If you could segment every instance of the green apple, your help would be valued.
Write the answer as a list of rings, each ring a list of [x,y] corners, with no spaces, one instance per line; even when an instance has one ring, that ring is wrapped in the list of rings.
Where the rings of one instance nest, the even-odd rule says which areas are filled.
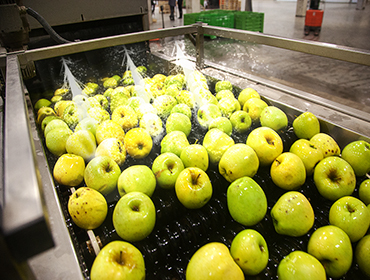
[[[325,269],[327,276],[335,278],[339,278],[345,274],[350,268],[352,264],[353,253],[352,246],[351,242],[348,236],[343,230],[338,227],[332,225],[328,225],[319,228],[312,234],[309,240],[307,248],[307,252],[316,258],[321,262]]]
[[[277,233],[290,236],[296,237],[305,235],[312,227],[314,223],[315,219],[314,211],[310,203],[306,197],[299,192],[295,191],[289,191],[282,195],[271,209],[271,217],[273,221],[274,227]]]
[[[358,193],[359,191],[359,196],[360,200],[364,202],[367,206],[368,205],[370,204],[370,179],[365,179],[367,180],[362,181],[359,187]]]
[[[146,103],[146,101],[141,97],[135,96],[128,98],[128,102],[127,106],[131,107],[136,113],[137,111],[140,106],[141,105]]]
[[[138,119],[136,114],[134,110],[130,107],[126,105],[124,105],[117,107],[113,112],[111,118],[112,120],[120,125],[124,131],[127,131],[137,126],[138,122]]]
[[[165,189],[174,189],[177,178],[181,171],[185,168],[183,163],[181,159],[177,155],[173,153],[166,152],[159,155],[154,159],[151,169],[155,176],[156,181],[158,186]]]
[[[262,126],[269,127],[275,130],[276,131],[282,130],[286,128],[288,124],[288,120],[287,116],[282,110],[277,107],[273,106],[266,106],[261,113],[260,118],[261,127]]]
[[[240,92],[238,96],[238,100],[242,108],[247,100],[253,98],[260,98],[260,96],[258,92],[252,88],[245,88]]]
[[[291,146],[289,151],[294,154],[295,154],[301,159],[305,166],[306,172],[306,176],[310,176],[313,174],[315,166],[324,158],[322,151],[308,140],[306,139],[297,139]]]
[[[204,245],[195,252],[192,256],[186,268],[186,279],[189,280],[207,280],[226,279],[241,280],[245,279],[243,272],[233,259],[228,248],[225,244],[218,242],[212,242]]]
[[[52,115],[50,116],[45,117],[41,123],[41,129],[44,133],[44,131],[46,127],[52,120],[57,119],[62,119],[57,116],[53,115]]]
[[[240,104],[236,98],[232,97],[232,98],[225,97],[218,101],[218,106],[221,112],[222,116],[229,118],[235,111],[241,110],[241,108]]]
[[[103,95],[101,94],[97,94],[94,96],[89,98],[90,106],[93,107],[97,107],[101,108],[105,110],[108,110],[109,106],[109,102],[107,98]]]
[[[171,113],[168,117],[166,121],[166,132],[167,134],[173,131],[180,131],[184,132],[186,136],[189,136],[192,127],[191,120],[185,115],[181,113]]]
[[[370,277],[370,265],[369,267],[370,259],[370,235],[366,235],[357,243],[355,251],[355,258],[358,265],[361,271],[368,277]]]
[[[222,90],[228,90],[232,91],[233,89],[233,87],[230,81],[224,80],[222,81],[220,81],[216,82],[215,87],[215,92],[217,93]]]
[[[91,270],[90,276],[91,280],[110,280],[122,278],[130,280],[141,279],[145,279],[146,272],[145,271],[145,262],[142,253],[133,245],[127,242],[119,240],[112,241],[104,246],[94,260]]]
[[[268,263],[269,257],[269,253],[267,244],[264,238],[258,231],[251,229],[246,229],[241,231],[236,235],[232,241],[230,249],[230,253],[234,260],[241,268],[246,275],[256,275],[262,272],[266,267]]]
[[[222,156],[218,165],[220,174],[230,183],[240,178],[245,176],[252,177],[257,173],[259,166],[259,160],[257,155],[255,151],[249,146],[245,144],[241,143],[237,143],[228,148]]]
[[[327,280],[325,268],[317,259],[311,255],[303,251],[296,250],[292,252],[283,258],[279,264],[277,270],[278,279],[285,280],[297,280],[295,279],[308,280],[312,279],[319,280]]]
[[[320,125],[319,121],[315,115],[313,113],[309,112],[304,112],[294,119],[293,124],[292,123],[294,132],[298,138],[305,139],[310,139],[315,135],[319,133],[320,133]]]
[[[234,131],[235,131],[238,133],[246,133],[249,129],[251,126],[252,122],[251,118],[247,112],[242,110],[237,110],[239,111],[235,111],[230,117],[230,121],[232,125]]]
[[[323,153],[324,157],[331,156],[339,156],[341,151],[339,146],[335,140],[329,135],[325,133],[316,133],[310,140],[311,143],[320,149]]]
[[[91,230],[96,228],[100,226],[104,221],[107,215],[108,209],[107,201],[103,195],[99,192],[91,188],[86,187],[82,187],[75,190],[69,198],[68,203],[68,211],[74,223],[79,227],[87,230]]]
[[[357,140],[359,141],[354,141],[346,145],[343,150],[341,155],[343,159],[347,161],[352,167],[357,177],[358,176],[363,176],[367,173],[370,172],[370,144],[367,142],[363,140]]]
[[[316,186],[320,194],[325,198],[334,201],[342,197],[347,196],[352,194],[356,186],[356,177],[354,172],[350,164],[343,159],[339,157],[334,156],[330,156],[325,158],[319,162],[315,168],[313,178]]]
[[[46,144],[46,146],[51,153],[57,156],[60,156],[68,151],[66,149],[66,144],[69,138],[73,133],[69,128],[58,128],[50,131],[47,135],[45,140]]]
[[[267,166],[271,164],[283,151],[283,143],[281,137],[272,129],[268,127],[258,127],[251,131],[247,138],[246,143],[249,146],[254,149],[258,157],[261,166]]]
[[[216,96],[217,100],[219,101],[223,98],[235,98],[235,97],[232,91],[228,90],[222,90],[218,92],[217,91]],[[239,105],[240,107],[240,104]]]
[[[172,131],[164,136],[160,143],[161,147],[161,153],[163,153],[170,152],[176,154],[179,158],[180,156],[182,151],[185,147],[189,145],[189,142],[185,133],[181,131]]]
[[[82,130],[86,130],[90,131],[96,138],[96,130],[98,125],[99,125],[97,121],[95,119],[88,117],[85,118],[79,122],[75,128],[75,131]]]
[[[176,113],[181,113],[185,115],[191,120],[192,116],[192,112],[190,107],[186,104],[180,103],[174,106],[171,111],[171,114]]]
[[[50,121],[45,128],[44,133],[45,139],[47,135],[51,130],[58,128],[62,128],[69,129],[69,126],[61,119],[54,119]]]
[[[151,198],[144,193],[140,192],[129,192],[120,198],[116,205],[115,205],[112,218],[114,227],[118,235],[123,239],[130,242],[140,241],[147,237],[153,230],[156,222],[156,210]]]
[[[123,166],[124,163],[126,159],[126,150],[124,145],[119,139],[115,138],[107,138],[100,143],[96,149],[95,153],[95,157],[100,156],[108,156],[112,158],[120,167]]]
[[[189,108],[193,109],[195,105],[196,101],[195,102],[195,97],[193,93],[187,90],[182,90],[175,96],[176,100],[179,104],[183,104],[188,106]]]
[[[141,159],[147,157],[150,153],[152,149],[153,145],[153,140],[148,131],[142,128],[131,128],[126,134],[124,140],[124,144],[126,148],[127,153],[133,158],[137,159]]]
[[[117,87],[115,90],[114,89],[110,95],[110,104],[109,102],[110,107],[110,111],[112,114],[115,110],[117,108],[121,106],[127,106],[129,97],[129,93],[123,90],[116,90],[121,87]]]
[[[96,147],[96,141],[94,136],[90,131],[84,130],[80,130],[75,132],[70,136],[68,138],[66,144],[66,148],[67,152],[72,154],[79,155],[84,158],[85,162],[89,162],[95,155]]]
[[[63,117],[63,113],[66,107],[72,104],[77,104],[74,101],[70,100],[62,100],[55,103],[54,108],[55,114],[59,117]],[[38,112],[38,116],[40,111],[40,109]]]
[[[37,112],[37,116],[36,123],[39,125],[41,125],[43,120],[48,116],[55,116],[56,114],[56,113],[52,108],[48,107],[41,107]]]
[[[228,135],[222,131],[216,128],[213,128],[206,133],[204,137],[202,145],[204,146],[208,153],[209,157],[210,163],[214,164],[218,164],[221,159],[222,156],[228,148],[235,144],[234,140]]]
[[[267,210],[267,199],[265,194],[263,190],[252,178],[248,177],[241,177],[230,184],[227,190],[227,201],[228,209],[233,219],[239,223],[245,226],[252,226],[258,223],[265,217]]]
[[[172,96],[168,95],[161,95],[156,98],[152,104],[153,106],[157,111],[158,116],[159,116],[162,118],[166,118],[170,115],[171,111],[176,104],[177,104],[177,100]]]
[[[36,113],[40,108],[45,107],[51,107],[52,103],[52,102],[47,99],[43,98],[39,99],[36,103],[35,102],[34,109]]]
[[[199,124],[204,128],[208,129],[210,122],[214,119],[222,116],[221,112],[218,106],[214,104],[210,103],[208,103],[203,105],[198,109],[197,114],[197,119]]]
[[[117,186],[120,196],[123,196],[128,193],[133,192],[140,192],[144,193],[150,197],[151,197],[155,190],[156,186],[156,178],[152,171],[148,166],[144,165],[133,165],[123,170],[118,179]]]
[[[204,206],[211,198],[213,192],[213,188],[210,179],[205,171],[199,168],[195,167],[189,167],[181,171],[177,178],[175,185],[175,189],[176,195],[179,200],[186,208],[191,209],[198,209]]]
[[[74,129],[81,120],[86,117],[86,112],[83,108],[79,107],[74,103],[69,105],[64,109],[63,113],[62,118],[67,124],[70,128],[74,130]]]
[[[53,176],[56,182],[62,185],[71,187],[75,187],[81,184],[84,180],[85,162],[82,157],[76,155],[70,154],[62,154],[58,159],[54,166],[53,171]]]
[[[190,167],[197,167],[203,170],[203,171],[207,171],[207,170],[209,166],[209,158],[208,153],[205,147],[199,144],[190,144],[183,149],[180,155],[180,158],[183,163],[185,168]]]
[[[306,169],[304,164],[300,157],[293,153],[289,152],[286,152],[279,155],[273,162],[270,169],[270,174],[274,184],[283,189],[288,190],[296,190],[305,183],[306,179]]]
[[[107,120],[97,125],[95,133],[96,139],[96,141],[98,145],[103,141],[106,139],[111,138],[115,138],[119,140],[123,143],[124,143],[125,132],[119,124],[111,120]]]
[[[251,118],[252,120],[252,122],[258,122],[260,118],[260,116],[264,108],[265,108],[269,105],[266,102],[259,98],[250,98],[245,102],[243,106],[243,110],[247,112]]]
[[[230,136],[232,133],[233,128],[230,120],[226,117],[217,117],[210,122],[209,127],[208,129],[217,128],[225,133]]]
[[[335,201],[332,205],[329,212],[329,220],[330,224],[337,226],[346,232],[352,242],[356,242],[362,238],[366,234],[370,224],[370,212],[366,205],[360,200],[352,196],[345,196]]]
[[[112,191],[116,189],[118,179],[121,174],[121,171],[117,163],[111,158],[107,156],[99,156],[92,159],[86,166],[84,174],[84,178],[86,186],[90,188],[94,189],[98,191],[104,195],[111,193]]]
[[[103,83],[103,87],[106,88],[114,88],[118,86],[118,82],[117,79],[113,78],[115,77],[110,77],[106,79],[105,79]]]
[[[140,104],[136,111],[137,116],[140,121],[141,119],[145,114],[150,113],[157,115],[157,111],[153,106],[152,104],[148,103],[143,103],[145,104]]]
[[[87,115],[88,113],[88,117],[95,119],[99,124],[107,120],[110,120],[110,116],[109,112],[104,109],[100,107],[93,107],[89,109],[88,108]]]
[[[152,138],[157,137],[163,134],[165,130],[164,131],[162,119],[156,114],[152,113],[145,113],[140,120],[139,125],[139,127],[144,129],[149,133]]]

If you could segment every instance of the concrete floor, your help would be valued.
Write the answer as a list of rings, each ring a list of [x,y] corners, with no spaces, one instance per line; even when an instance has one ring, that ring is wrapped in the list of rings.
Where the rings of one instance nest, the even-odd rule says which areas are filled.
[[[220,39],[206,40],[205,49],[205,57],[209,60],[231,68],[240,70],[279,82],[346,105],[370,113],[370,67],[289,51],[261,45],[253,45],[249,43]],[[323,42],[362,49],[370,51],[370,4],[368,3],[363,10],[356,10],[356,4],[336,3],[320,3],[320,9],[324,10],[324,16],[320,36],[309,35],[305,36],[303,32],[305,17],[296,17],[296,2],[292,1],[260,0],[253,0],[252,5],[253,11],[264,13],[264,33],[295,39]],[[153,18],[156,22],[151,24],[151,29],[159,29],[163,27],[162,17],[157,6]],[[183,20],[175,17],[175,21],[170,21],[168,13],[163,16],[165,28],[183,25]],[[171,51],[172,47],[156,44],[152,47],[156,49],[161,48]]]

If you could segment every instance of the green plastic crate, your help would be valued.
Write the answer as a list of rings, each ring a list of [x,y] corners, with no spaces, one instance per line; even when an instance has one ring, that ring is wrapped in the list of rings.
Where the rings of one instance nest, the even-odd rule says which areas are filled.
[[[246,12],[235,12],[235,29],[239,29],[246,30],[250,31],[263,32],[264,24],[264,13],[260,13],[254,12],[244,11]]]

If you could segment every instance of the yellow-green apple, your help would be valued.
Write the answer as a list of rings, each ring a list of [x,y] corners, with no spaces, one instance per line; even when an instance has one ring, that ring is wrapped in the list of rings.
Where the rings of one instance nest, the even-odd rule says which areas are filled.
[[[180,155],[180,159],[181,159],[183,163],[185,168],[188,167],[197,167],[205,171],[207,171],[207,170],[209,166],[209,158],[208,153],[204,146],[203,146],[199,144],[190,144],[183,149]]]
[[[212,242],[204,245],[195,252],[192,256],[186,268],[186,279],[189,280],[207,280],[226,279],[241,280],[245,279],[243,272],[233,259],[228,248],[225,244],[218,242]]]
[[[88,109],[87,113],[88,117],[95,119],[98,123],[101,123],[107,120],[110,120],[110,116],[109,112],[104,109],[100,107],[93,107],[89,109]]]
[[[240,92],[238,96],[238,100],[242,108],[247,100],[251,98],[260,98],[260,96],[258,92],[252,88],[245,88]]]
[[[140,106],[141,105],[146,103],[146,102],[142,97],[134,96],[132,98],[131,96],[128,100],[127,106],[131,107],[131,108],[136,112]]]
[[[163,134],[165,130],[164,131],[162,119],[156,114],[152,113],[145,113],[140,120],[139,125],[139,127],[145,129],[150,135],[150,136],[154,138],[159,136]]]
[[[271,209],[271,215],[273,222],[274,227],[277,233],[290,236],[296,237],[304,235],[311,229],[314,223],[315,219],[315,215],[312,207],[310,203],[306,197],[302,193],[295,191],[289,191],[282,195]]]
[[[117,79],[113,78],[115,77],[110,77],[106,79],[105,79],[103,83],[103,87],[106,88],[114,88],[118,86],[118,82]]]
[[[368,277],[370,277],[370,265],[369,267],[370,259],[370,235],[365,235],[357,244],[355,250],[355,258],[358,265],[361,271]]]
[[[71,187],[74,187],[80,185],[84,179],[85,163],[82,157],[76,155],[70,154],[62,154],[58,159],[54,166],[53,171],[53,177],[59,184]]]
[[[309,112],[304,112],[294,119],[293,123],[292,124],[295,135],[299,138],[304,139],[310,139],[315,135],[320,132],[320,123],[316,116],[313,113]]]
[[[168,117],[166,121],[166,132],[167,134],[173,131],[180,131],[184,132],[186,136],[189,136],[192,127],[191,120],[185,115],[181,113],[171,113]]]
[[[335,140],[329,135],[321,132],[314,135],[310,140],[311,143],[317,147],[322,150],[324,157],[331,156],[339,156],[341,151],[339,146]]]
[[[208,129],[208,127],[211,121],[216,118],[222,116],[221,112],[218,106],[214,104],[210,103],[206,103],[199,108],[197,112],[197,119],[199,124],[204,128]]]
[[[54,119],[50,121],[45,128],[44,133],[45,139],[47,135],[51,130],[58,128],[62,128],[69,129],[69,126],[61,119]]]
[[[123,166],[124,163],[126,159],[126,149],[124,145],[119,139],[115,138],[108,138],[104,140],[103,140],[98,146],[95,152],[95,157],[100,156],[108,156],[112,158],[120,167]]]
[[[305,183],[306,179],[306,171],[305,166],[303,162],[300,157],[293,153],[289,152],[284,152],[277,157],[273,162],[270,169],[270,174],[273,181],[275,185],[283,189],[288,190],[296,190]]]
[[[261,114],[264,108],[268,106],[268,105],[266,102],[259,98],[250,98],[245,102],[243,106],[243,110],[247,112],[250,116],[252,120],[252,122],[256,122],[259,121],[260,117]]]
[[[107,156],[99,156],[92,159],[86,166],[84,174],[84,178],[86,186],[90,188],[94,189],[98,191],[104,195],[111,193],[112,191],[116,189],[118,179],[121,173],[121,171],[117,163],[111,158]]]
[[[125,132],[119,124],[111,120],[107,120],[97,125],[96,131],[95,136],[96,134],[96,141],[98,145],[103,141],[106,139],[111,138],[115,138],[119,140],[123,143],[124,143]]]
[[[195,97],[193,93],[187,90],[183,90],[179,92],[175,98],[179,104],[186,104],[189,108],[193,109],[195,105],[196,101],[195,102]]]
[[[52,116],[48,116],[44,118],[41,124],[41,129],[43,133],[46,127],[52,120],[57,119],[62,119],[60,118],[59,117],[55,115],[50,115]]]
[[[125,169],[124,169],[118,179],[117,186],[120,196],[123,196],[128,193],[133,192],[140,192],[144,193],[150,197],[151,197],[155,190],[156,186],[156,180],[155,176],[152,171],[148,166],[144,165],[133,165]]]
[[[215,92],[217,93],[222,90],[228,90],[232,91],[233,89],[233,87],[230,81],[224,80],[222,81],[220,81],[216,82],[215,87]]]
[[[297,139],[291,146],[289,151],[294,154],[295,154],[301,159],[305,166],[306,172],[306,176],[310,176],[313,174],[315,166],[324,158],[322,151],[308,140],[306,139]]]
[[[175,185],[175,189],[176,195],[179,200],[186,208],[191,209],[198,209],[204,206],[211,198],[213,191],[212,183],[206,172],[199,168],[195,167],[189,167],[181,171],[177,178]]]
[[[44,107],[51,107],[52,103],[51,101],[45,98],[42,98],[38,100],[37,101],[34,106],[35,113],[36,112],[41,108]]]
[[[365,179],[367,180],[362,181],[359,187],[358,191],[360,200],[364,202],[367,206],[368,205],[370,204],[370,179]]]
[[[149,196],[141,192],[130,192],[121,197],[115,206],[112,219],[114,227],[118,235],[123,239],[130,242],[140,241],[147,237],[152,232],[156,222],[156,210],[154,204]]]
[[[221,159],[222,156],[226,150],[230,147],[235,144],[234,140],[228,135],[222,131],[216,128],[213,128],[206,133],[204,137],[202,145],[204,146],[208,153],[210,162],[213,164],[218,164]]]
[[[36,123],[39,125],[41,125],[42,121],[48,116],[55,116],[56,114],[56,113],[53,108],[47,107],[43,107],[38,110],[37,115]]]
[[[69,198],[68,203],[68,211],[74,223],[79,227],[87,230],[91,230],[96,228],[100,226],[104,221],[107,215],[108,209],[107,201],[103,195],[99,192],[91,188],[86,187],[82,187],[75,190]]]
[[[269,253],[267,244],[264,238],[258,231],[251,229],[246,229],[241,231],[236,235],[232,241],[230,249],[230,253],[234,260],[241,268],[246,275],[256,275],[262,272],[266,267],[268,263],[269,257]]]
[[[230,121],[232,125],[234,131],[235,131],[238,133],[244,133],[248,131],[248,130],[251,126],[252,122],[251,118],[247,112],[242,110],[237,110],[239,111],[235,111],[230,117]]]
[[[58,102],[62,100],[63,100],[63,96],[53,96],[50,100],[52,104],[53,107],[57,102]]]
[[[158,186],[165,189],[174,189],[177,178],[181,171],[183,171],[185,167],[181,159],[174,153],[167,152],[159,155],[154,159],[151,169],[155,176],[156,181]]]
[[[335,278],[339,278],[346,274],[350,268],[352,264],[353,254],[352,245],[350,240],[348,236],[343,230],[338,227],[331,225],[327,225],[319,228],[312,234],[309,240],[307,248],[307,252],[316,258],[321,262],[325,269],[327,276]]]
[[[216,96],[217,100],[219,101],[223,98],[235,98],[235,97],[232,91],[228,90],[222,90],[218,92],[217,91]],[[240,107],[240,104],[239,105]]]
[[[277,270],[277,274],[279,279],[284,280],[297,280],[295,279],[308,280],[312,279],[319,280],[327,280],[325,269],[321,263],[317,259],[311,255],[303,251],[297,250],[292,252],[283,258],[279,264]]]
[[[62,118],[67,124],[71,129],[74,129],[77,125],[79,121],[80,121],[87,116],[85,110],[82,109],[84,108],[79,107],[74,103],[69,105],[64,109],[63,113]]]
[[[174,106],[171,111],[171,115],[173,113],[181,113],[185,115],[190,119],[192,118],[192,113],[191,109],[188,105],[183,103],[179,103]]]
[[[315,168],[313,178],[316,186],[320,194],[325,198],[334,201],[342,197],[347,196],[352,194],[355,189],[356,185],[356,177],[354,172],[350,164],[343,159],[339,157],[334,156],[330,156],[325,158],[319,162]]]
[[[50,131],[47,135],[45,140],[46,144],[46,146],[51,153],[57,156],[60,156],[68,151],[66,149],[66,144],[69,137],[74,133],[68,128],[58,128]]]
[[[240,104],[236,98],[235,97],[229,98],[225,97],[218,101],[218,106],[221,112],[222,116],[229,118],[235,111],[241,110],[241,108]]]
[[[95,119],[88,117],[86,117],[77,124],[74,131],[83,130],[87,130],[91,132],[94,136],[95,138],[96,136],[96,130],[98,125],[99,125],[97,121]]]
[[[268,127],[258,127],[251,131],[247,138],[246,143],[248,145],[255,150],[259,160],[261,166],[267,166],[271,164],[283,151],[283,143],[281,137],[272,129]]]
[[[90,106],[93,107],[97,107],[101,108],[105,110],[108,110],[109,106],[109,102],[107,98],[103,95],[101,94],[97,94],[94,96],[89,98]]]
[[[126,91],[122,90],[116,90],[121,87],[119,87],[112,91],[112,92],[110,95],[110,111],[112,114],[115,110],[117,108],[121,106],[127,106],[128,102],[128,98],[129,93]]]
[[[161,147],[161,153],[163,153],[170,152],[176,154],[179,158],[180,156],[182,151],[185,147],[189,145],[189,142],[185,133],[181,131],[172,131],[164,136],[160,143]]]
[[[60,117],[64,116],[63,115],[63,113],[66,107],[72,104],[75,104],[75,102],[71,100],[62,100],[55,103],[54,108],[55,114]]]
[[[346,232],[352,242],[356,242],[362,238],[366,234],[370,224],[370,212],[366,205],[360,200],[352,196],[345,196],[335,201],[332,205],[329,212],[329,220],[330,224],[334,225],[340,228]]]
[[[230,184],[227,190],[227,201],[228,209],[233,219],[239,223],[245,226],[252,226],[258,223],[263,219],[266,214],[267,210],[267,199],[265,194],[263,190],[252,178],[246,176],[236,180]]]
[[[124,131],[127,131],[137,126],[138,122],[138,119],[136,114],[134,110],[130,107],[126,105],[123,105],[118,107],[113,111],[111,119],[120,125]]]
[[[149,133],[145,129],[141,128],[132,128],[127,132],[125,136],[124,143],[127,152],[132,158],[139,159],[147,157],[151,151],[153,146],[153,141]]]
[[[122,278],[131,280],[138,279],[145,279],[146,272],[145,271],[145,262],[142,253],[133,245],[127,242],[120,240],[112,241],[104,246],[94,260],[91,270],[90,276],[91,280],[109,280]]]
[[[148,103],[143,103],[145,104],[140,104],[138,108],[137,109],[136,113],[139,120],[145,115],[145,114],[150,113],[157,115],[157,111],[153,106],[152,104]]]
[[[225,133],[230,136],[232,134],[233,128],[230,120],[226,117],[217,117],[210,122],[209,127],[208,129],[217,128]]]
[[[358,176],[363,176],[370,171],[370,144],[367,142],[363,140],[357,140],[359,141],[354,141],[346,145],[342,151],[341,157],[347,161],[352,167],[357,177]]]
[[[260,118],[261,127],[262,126],[269,127],[277,131],[281,130],[286,128],[288,124],[288,120],[287,116],[282,110],[277,107],[273,106],[266,106],[261,113]]]
[[[259,166],[259,160],[257,155],[253,149],[249,146],[245,144],[241,143],[237,143],[228,148],[222,156],[218,165],[219,171],[222,176],[230,183],[240,178],[245,176],[252,177],[257,173]]]
[[[68,138],[66,144],[66,148],[67,152],[72,154],[79,155],[84,158],[84,159],[86,163],[90,161],[95,155],[96,147],[96,140],[94,136],[90,131],[84,130],[80,130],[75,132],[69,137]]]
[[[177,103],[176,99],[172,96],[168,95],[161,95],[156,98],[152,104],[153,106],[157,111],[158,116],[159,116],[162,118],[167,118],[170,114],[172,109]]]

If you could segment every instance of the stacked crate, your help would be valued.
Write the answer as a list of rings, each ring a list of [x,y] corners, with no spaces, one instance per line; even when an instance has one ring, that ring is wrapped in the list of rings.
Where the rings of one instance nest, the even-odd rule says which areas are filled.
[[[220,0],[219,2],[219,6],[221,10],[240,10],[241,8],[241,1],[239,0]]]
[[[170,8],[168,0],[166,1],[158,1],[158,7],[164,6],[163,7],[163,13],[166,14],[170,13]]]

